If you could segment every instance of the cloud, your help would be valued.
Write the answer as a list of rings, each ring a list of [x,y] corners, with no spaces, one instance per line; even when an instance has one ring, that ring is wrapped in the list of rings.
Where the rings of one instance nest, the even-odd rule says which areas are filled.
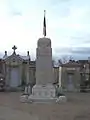
[[[22,13],[20,12],[16,12],[16,11],[11,14],[14,16],[22,16]]]
[[[56,56],[59,56],[56,58],[59,58],[63,56],[71,56],[75,59],[88,59],[89,56],[90,58],[90,47],[75,47],[71,48],[67,47],[68,48],[59,48],[55,49]]]
[[[73,54],[79,55],[77,54],[81,55],[84,55],[89,56],[90,52],[90,47],[82,47],[78,48],[73,48],[72,53]]]
[[[76,57],[79,57],[79,55],[84,58],[88,56],[90,43],[90,1],[88,0],[55,0],[38,0],[40,1],[34,0],[33,1],[27,0],[4,0],[4,2],[0,2],[0,40],[2,40],[2,42],[3,46],[0,47],[0,51],[9,50],[12,48],[13,44],[17,44],[15,45],[18,46],[18,51],[22,51],[23,53],[28,50],[35,55],[37,45],[37,41],[39,37],[42,37],[43,29],[43,10],[46,9],[47,37],[50,37],[52,41],[53,54],[57,57],[60,55],[72,55]]]

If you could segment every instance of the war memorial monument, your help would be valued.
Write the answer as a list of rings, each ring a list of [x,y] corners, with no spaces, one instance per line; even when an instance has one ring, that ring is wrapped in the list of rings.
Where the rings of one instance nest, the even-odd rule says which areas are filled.
[[[53,78],[54,80],[53,73],[52,57],[52,51],[51,42],[50,38],[47,38],[46,35],[46,25],[45,10],[44,12],[44,16],[43,29],[43,33],[44,37],[38,39],[40,40],[37,41],[36,56],[36,84],[33,86],[32,91],[32,95],[31,93],[28,97],[27,95],[27,101],[30,102],[56,102],[58,98],[56,95],[56,89],[54,85],[53,84]],[[21,100],[23,97],[25,96],[21,96]],[[23,101],[22,99],[21,101]]]

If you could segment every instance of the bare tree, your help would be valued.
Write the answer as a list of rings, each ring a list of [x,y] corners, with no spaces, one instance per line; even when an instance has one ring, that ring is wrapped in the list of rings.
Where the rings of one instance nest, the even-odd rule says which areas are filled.
[[[58,62],[59,65],[62,65],[63,64],[61,59],[59,59]]]
[[[62,58],[58,60],[59,65],[67,63],[71,60],[73,60],[73,57],[71,56],[63,56]]]
[[[73,60],[73,57],[71,56],[69,56],[69,60]]]

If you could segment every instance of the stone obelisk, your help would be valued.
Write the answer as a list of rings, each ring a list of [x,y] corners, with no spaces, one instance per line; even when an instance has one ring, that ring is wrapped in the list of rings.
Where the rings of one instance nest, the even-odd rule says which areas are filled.
[[[44,12],[44,16],[43,29],[43,33],[44,37],[40,38],[39,39],[37,43],[36,54],[36,85],[33,87],[32,92],[32,96],[30,98],[43,100],[46,99],[51,99],[55,97],[55,87],[53,85],[53,78],[54,80],[53,73],[52,57],[52,55],[51,40],[48,38],[46,38],[46,25],[45,10]]]

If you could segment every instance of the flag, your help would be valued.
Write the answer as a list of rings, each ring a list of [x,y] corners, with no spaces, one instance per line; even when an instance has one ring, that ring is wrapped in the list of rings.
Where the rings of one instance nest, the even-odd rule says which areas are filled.
[[[43,35],[46,36],[46,22],[45,13],[45,9],[44,11],[44,16],[43,27]]]

